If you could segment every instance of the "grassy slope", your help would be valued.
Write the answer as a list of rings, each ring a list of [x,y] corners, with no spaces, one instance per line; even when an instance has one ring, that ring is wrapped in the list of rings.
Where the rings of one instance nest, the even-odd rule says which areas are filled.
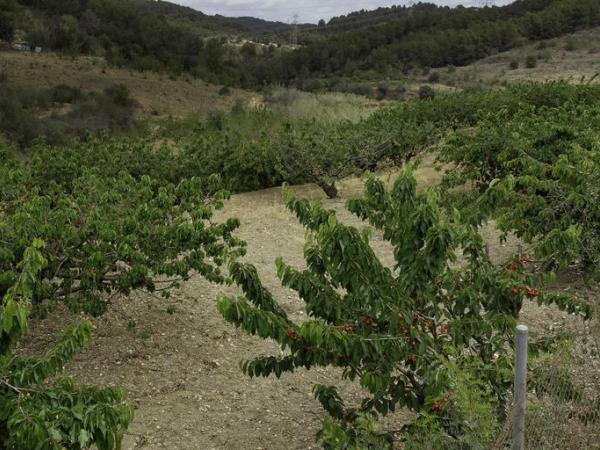
[[[175,80],[168,75],[114,68],[107,65],[101,58],[83,57],[74,58],[62,57],[51,54],[35,55],[4,51],[0,53],[0,72],[6,73],[11,82],[22,88],[43,89],[62,84],[78,87],[86,92],[98,91],[112,84],[121,83],[126,85],[140,106],[138,114],[142,117],[172,117],[176,118],[189,117],[194,123],[197,118],[215,110],[229,110],[236,102],[249,107],[263,106],[286,113],[293,119],[315,118],[328,121],[347,120],[356,121],[368,115],[379,106],[379,103],[357,95],[337,93],[315,94],[282,88],[275,88],[265,91],[264,95],[252,92],[230,88],[231,95],[225,96],[219,95],[220,86],[193,79],[185,75]]]
[[[51,54],[38,55],[9,52],[0,52],[0,71],[6,73],[10,81],[22,87],[39,89],[48,88],[61,84],[79,87],[85,92],[98,91],[113,84],[123,84],[128,87],[132,95],[140,105],[140,113],[144,116],[182,116],[194,113],[205,113],[217,109],[230,109],[237,101],[249,106],[255,102],[255,94],[233,88],[229,96],[219,96],[220,87],[187,77],[174,79],[165,74],[160,74],[108,67],[102,59],[86,57],[74,58],[61,57]]]
[[[534,43],[506,52],[491,56],[468,66],[457,68],[454,73],[449,73],[444,69],[437,70],[441,76],[438,88],[443,89],[454,86],[462,89],[477,86],[501,86],[506,83],[513,83],[519,81],[540,81],[566,79],[578,82],[584,77],[588,80],[600,71],[600,27],[567,35],[559,38],[542,41],[545,48],[540,48],[540,43]],[[526,68],[525,61],[530,54],[538,57],[537,68]],[[509,63],[516,60],[519,64],[519,68],[515,70],[509,70]],[[427,77],[423,76],[416,80],[427,83]],[[568,43],[572,43],[574,47],[569,47]]]
[[[428,74],[419,69],[399,79],[375,79],[357,80],[353,83],[367,86],[373,89],[382,84],[392,91],[402,87],[406,89],[406,98],[416,98],[420,87],[424,85],[432,85],[438,93],[447,93],[459,90],[482,87],[502,87],[509,83],[524,81],[540,81],[564,79],[579,82],[584,76],[586,81],[600,71],[600,27],[571,34],[558,38],[541,41],[544,48],[540,48],[540,42],[531,43],[515,49],[488,57],[469,65],[450,71],[446,68],[433,69]],[[538,56],[537,67],[527,68],[525,62],[529,55]],[[428,79],[433,72],[439,74],[439,81],[433,83]],[[513,60],[519,62],[519,68],[511,71],[508,66]],[[569,43],[574,44],[574,50],[567,49]]]
[[[167,74],[144,73],[123,69],[108,67],[102,59],[83,57],[73,59],[50,54],[36,55],[0,51],[0,71],[7,73],[9,79],[24,87],[47,88],[62,83],[79,87],[85,91],[97,91],[111,84],[122,83],[126,85],[140,104],[142,115],[169,116],[180,117],[194,113],[204,114],[215,109],[228,109],[237,102],[250,106],[262,103],[258,95],[245,91],[233,89],[231,96],[219,96],[220,87],[187,77],[172,80]],[[540,49],[535,43],[486,58],[471,65],[457,68],[452,74],[445,69],[436,69],[440,76],[439,83],[428,82],[429,75],[415,73],[403,79],[385,81],[389,86],[402,85],[408,88],[409,96],[414,96],[422,84],[432,84],[440,93],[478,86],[501,86],[506,83],[525,80],[567,79],[580,80],[583,75],[588,79],[600,71],[600,27],[545,41],[546,48]],[[311,109],[318,113],[326,106],[315,98],[305,98],[301,109]],[[539,59],[536,69],[525,68],[525,59],[530,55],[537,55]],[[357,102],[358,96],[347,100],[350,110],[361,110]],[[521,66],[516,70],[509,70],[509,62],[517,60]],[[380,80],[364,80],[365,84],[377,86]],[[323,99],[327,103],[338,103],[344,99]],[[573,42],[575,50],[565,50],[569,42]],[[354,112],[348,118],[360,115]]]

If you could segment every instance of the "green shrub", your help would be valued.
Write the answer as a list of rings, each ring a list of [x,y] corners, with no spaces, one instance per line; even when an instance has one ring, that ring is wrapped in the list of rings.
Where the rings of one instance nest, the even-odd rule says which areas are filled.
[[[441,77],[440,76],[439,72],[433,72],[429,75],[428,80],[431,83],[437,83],[439,82]]]
[[[223,86],[219,91],[218,94],[221,96],[230,96],[232,92],[231,93],[231,89],[227,86]]]
[[[386,99],[387,96],[389,91],[387,86],[383,85],[379,85],[376,89],[375,92],[375,96],[376,100],[380,101]]]
[[[68,103],[74,103],[80,100],[83,95],[80,89],[75,87],[69,86],[64,84],[60,84],[50,89],[50,95],[52,102],[57,103],[63,104]]]
[[[0,84],[0,131],[24,149],[29,146],[37,139],[56,145],[64,145],[76,137],[81,137],[90,132],[133,130],[138,126],[134,115],[136,103],[125,86],[121,85],[109,86],[101,92],[85,95],[77,88],[64,85],[59,85],[47,90],[36,90],[20,88],[8,83]],[[51,110],[55,103],[73,103],[73,109],[64,115]],[[49,109],[53,114],[40,114],[40,110],[46,113]]]
[[[429,86],[425,85],[420,87],[418,92],[419,98],[419,99],[423,100],[427,100],[432,99],[435,97],[435,92],[433,88]]]
[[[132,60],[131,65],[134,69],[141,71],[160,72],[166,70],[165,64],[155,57],[151,55],[146,55],[144,56],[138,57]]]
[[[538,51],[537,56],[538,61],[543,61],[547,62],[551,60],[553,56],[553,52],[551,50],[547,49],[547,50]]]
[[[100,93],[93,93],[81,102],[77,103],[72,111],[60,119],[65,125],[77,134],[82,135],[88,132],[128,130],[133,129],[136,125],[134,114],[137,103],[130,95],[128,88],[123,85],[114,85],[106,88]]]
[[[577,50],[577,43],[572,39],[568,39],[566,43],[564,49],[565,47],[565,50],[570,52],[573,51]]]
[[[324,90],[326,86],[326,82],[322,80],[313,78],[313,79],[304,80],[301,87],[303,91],[314,92],[320,92]]]
[[[27,145],[40,135],[42,125],[40,119],[37,118],[30,109],[26,108],[18,90],[12,86],[7,84],[2,84],[0,87],[0,131],[14,142],[23,146]]]
[[[124,108],[132,108],[136,105],[136,101],[131,97],[129,89],[123,84],[115,84],[108,87],[103,90],[103,95],[109,99],[114,104]]]
[[[371,97],[373,93],[373,88],[370,86],[366,84],[357,84],[351,88],[351,92],[357,95],[359,95],[367,97]]]
[[[537,66],[537,57],[534,55],[529,55],[526,59],[525,66],[526,64],[526,68],[530,68],[529,69],[538,67]]]

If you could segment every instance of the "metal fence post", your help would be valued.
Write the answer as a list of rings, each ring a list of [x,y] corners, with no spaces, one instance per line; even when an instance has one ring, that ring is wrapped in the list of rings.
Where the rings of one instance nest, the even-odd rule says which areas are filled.
[[[524,325],[519,325],[516,329],[516,358],[514,388],[514,406],[515,410],[513,430],[513,439],[512,450],[525,450],[524,433],[524,428],[526,401],[527,391],[526,387],[527,379],[528,339],[528,327]]]

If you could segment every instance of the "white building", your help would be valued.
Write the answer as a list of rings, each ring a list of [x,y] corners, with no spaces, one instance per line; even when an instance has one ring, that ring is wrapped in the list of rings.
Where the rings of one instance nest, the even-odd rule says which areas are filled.
[[[16,41],[12,43],[12,48],[15,50],[19,51],[26,52],[30,51],[30,47],[27,42],[21,41]]]

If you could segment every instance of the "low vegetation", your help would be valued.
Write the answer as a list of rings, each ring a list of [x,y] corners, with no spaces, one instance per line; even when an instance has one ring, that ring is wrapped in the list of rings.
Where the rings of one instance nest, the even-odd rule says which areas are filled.
[[[89,133],[108,133],[131,132],[138,126],[134,117],[136,102],[131,97],[126,87],[122,85],[109,86],[102,91],[84,94],[80,89],[62,84],[47,89],[31,90],[22,89],[9,82],[0,82],[0,133],[22,148],[29,147],[36,139],[54,145],[63,145],[77,137],[82,137]]]
[[[278,87],[263,91],[265,106],[269,109],[282,112],[292,120],[314,119],[319,121],[332,122],[348,121],[357,122],[367,117],[374,111],[374,107],[362,95],[346,94],[336,92],[328,93],[311,93],[298,90]]]

